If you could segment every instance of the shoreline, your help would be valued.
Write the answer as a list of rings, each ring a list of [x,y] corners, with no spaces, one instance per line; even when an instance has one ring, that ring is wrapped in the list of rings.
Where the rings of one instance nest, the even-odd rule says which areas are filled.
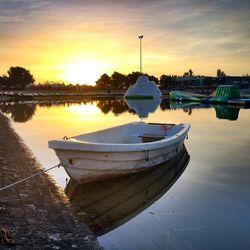
[[[1,231],[0,238],[0,248],[3,249],[61,249],[102,249],[93,233],[89,229],[84,222],[74,216],[69,202],[66,196],[60,188],[56,185],[54,180],[47,173],[43,173],[31,179],[5,190],[0,191],[0,227]],[[20,137],[13,128],[10,119],[0,111],[0,139],[2,143],[0,145],[0,188],[8,185],[38,172],[44,169],[34,156],[32,152],[24,143]],[[7,232],[7,237],[4,236],[3,232]]]
[[[119,99],[124,97],[125,91],[123,90],[114,90],[110,92],[105,91],[81,92],[65,92],[55,91],[51,92],[47,91],[1,91],[0,89],[0,101],[4,102],[13,101],[32,101],[55,100],[72,100],[70,99],[79,100],[93,100],[98,99],[100,100]],[[169,91],[163,90],[161,90],[162,94],[162,97],[168,97],[169,95]]]

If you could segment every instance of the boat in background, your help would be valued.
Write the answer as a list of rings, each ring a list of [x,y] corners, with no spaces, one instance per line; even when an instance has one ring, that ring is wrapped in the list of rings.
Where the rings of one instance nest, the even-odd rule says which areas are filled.
[[[189,102],[199,102],[205,104],[218,104],[237,105],[246,107],[250,107],[250,96],[240,96],[239,87],[236,85],[219,85],[217,88],[215,93],[209,96],[202,95],[193,93],[189,93],[180,91],[171,91],[170,94],[170,100],[174,101]]]
[[[146,76],[139,76],[135,84],[129,87],[124,96],[125,99],[148,99],[159,98],[162,96],[161,92],[154,81],[149,81],[148,77]]]
[[[190,157],[185,147],[169,161],[145,171],[139,173],[107,180],[102,180],[98,182],[82,184],[79,184],[71,178],[65,189],[65,192],[68,197],[75,214],[86,222],[91,231],[97,236],[104,234],[112,230],[125,223],[140,213],[154,203],[170,189],[185,170],[189,162]]]
[[[70,177],[81,183],[91,182],[100,179],[139,172],[172,159],[176,154],[182,150],[184,142],[190,128],[190,124],[169,124],[134,122],[114,127],[65,139],[66,140],[53,140],[49,141],[49,147],[55,151],[61,163]]]
[[[177,90],[169,92],[169,96],[171,101],[184,102],[195,102],[193,103],[201,102],[201,99],[208,97],[206,95],[193,93],[187,92]]]

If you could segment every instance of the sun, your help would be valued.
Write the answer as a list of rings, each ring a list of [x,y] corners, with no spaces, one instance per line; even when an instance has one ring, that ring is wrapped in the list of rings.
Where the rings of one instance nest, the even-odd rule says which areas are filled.
[[[63,74],[63,79],[69,83],[76,84],[82,84],[95,85],[96,80],[98,79],[103,72],[102,67],[101,69],[100,64],[94,62],[88,61],[86,62],[79,62],[65,65],[65,70]]]

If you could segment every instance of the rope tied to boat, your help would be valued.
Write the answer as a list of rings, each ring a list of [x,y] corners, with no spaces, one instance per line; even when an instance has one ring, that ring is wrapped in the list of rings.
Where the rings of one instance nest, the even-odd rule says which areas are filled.
[[[16,186],[16,185],[26,181],[41,174],[45,173],[55,168],[58,168],[63,165],[60,163],[50,168],[42,170],[32,175],[27,177],[15,182],[8,185],[0,188],[0,192],[7,189],[14,187],[12,186]]]

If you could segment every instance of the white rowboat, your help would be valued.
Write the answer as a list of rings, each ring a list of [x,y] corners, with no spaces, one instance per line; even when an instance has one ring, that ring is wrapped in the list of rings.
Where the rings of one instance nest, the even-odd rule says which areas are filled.
[[[96,182],[80,184],[71,179],[68,183],[65,189],[65,192],[70,201],[72,208],[84,221],[95,235],[98,236],[105,234],[127,222],[157,201],[170,188],[181,175],[187,166],[190,158],[185,146],[178,154],[169,161],[151,168],[149,170],[127,176],[121,176],[116,178],[103,180]]]
[[[107,178],[132,173],[139,172],[172,159],[182,148],[190,126],[189,124],[167,124],[136,122],[126,124],[114,127],[61,140],[53,140],[49,141],[49,147],[54,149],[61,163],[64,167],[70,177],[81,183],[91,182],[101,178]]]

